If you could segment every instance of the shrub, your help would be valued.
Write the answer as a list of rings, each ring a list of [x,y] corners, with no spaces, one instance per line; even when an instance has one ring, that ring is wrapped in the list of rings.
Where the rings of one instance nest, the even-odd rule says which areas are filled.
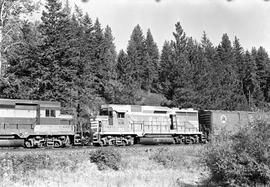
[[[255,121],[254,123],[250,124],[245,127],[241,129],[237,133],[233,135],[229,135],[225,132],[217,137],[212,138],[212,140],[207,147],[203,157],[204,162],[211,172],[210,182],[220,185],[241,186],[254,186],[258,184],[266,185],[270,184],[270,125],[263,121]]]
[[[119,152],[112,148],[102,148],[104,149],[99,149],[90,154],[90,161],[97,164],[99,170],[103,170],[109,168],[113,169],[114,170],[119,170],[121,165],[121,155]]]

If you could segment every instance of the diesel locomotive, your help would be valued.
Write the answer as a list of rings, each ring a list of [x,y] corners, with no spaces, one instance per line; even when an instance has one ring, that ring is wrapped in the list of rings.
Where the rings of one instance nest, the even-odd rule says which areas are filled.
[[[142,143],[146,144],[151,143],[175,143],[177,144],[184,143],[188,144],[193,143],[203,143],[206,141],[203,133],[200,129],[198,114],[198,110],[188,109],[183,109],[153,106],[123,105],[115,105],[111,104],[107,105],[101,105],[100,114],[94,119],[98,122],[93,135],[93,144],[102,146],[111,145],[132,145],[135,143]]]
[[[223,111],[205,110],[183,109],[158,106],[120,105],[110,104],[102,105],[100,109],[99,114],[92,119],[88,119],[78,120],[75,116],[61,114],[61,107],[60,102],[27,100],[5,99],[0,99],[0,146],[5,146],[9,147],[16,146],[23,146],[27,148],[38,147],[60,147],[80,145],[95,145],[100,146],[121,145],[123,146],[137,144],[158,144],[162,143],[175,144],[187,144],[206,143],[210,138],[210,134],[217,134],[224,130],[234,132],[246,124],[253,121],[256,117],[256,113],[244,111]]]
[[[26,100],[4,99],[0,99],[0,146],[5,146],[9,147],[16,146],[23,146],[28,148],[35,147],[59,147],[82,144],[83,139],[84,141],[83,133],[77,131],[74,124],[74,120],[73,116],[61,114],[61,106],[59,102],[43,101]]]

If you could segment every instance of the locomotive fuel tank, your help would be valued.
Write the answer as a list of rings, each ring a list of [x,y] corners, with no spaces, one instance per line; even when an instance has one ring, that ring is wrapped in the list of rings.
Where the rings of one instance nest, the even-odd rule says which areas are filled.
[[[24,140],[22,139],[0,139],[0,147],[23,147],[24,144]]]
[[[151,137],[144,137],[140,138],[140,144],[149,145],[167,144],[174,144],[175,142],[174,138],[170,136],[159,136],[153,137],[149,136]]]

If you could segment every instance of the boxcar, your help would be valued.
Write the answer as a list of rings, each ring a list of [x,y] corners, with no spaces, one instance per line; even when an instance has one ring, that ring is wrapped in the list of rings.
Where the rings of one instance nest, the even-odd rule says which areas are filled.
[[[264,118],[262,119],[267,119],[268,114],[266,113],[262,113],[246,111],[233,111],[211,110],[205,110],[203,111],[199,111],[199,121],[201,129],[201,131],[205,133],[207,138],[209,138],[210,134],[217,135],[224,131],[231,133],[233,133],[237,132],[240,128],[257,119]]]

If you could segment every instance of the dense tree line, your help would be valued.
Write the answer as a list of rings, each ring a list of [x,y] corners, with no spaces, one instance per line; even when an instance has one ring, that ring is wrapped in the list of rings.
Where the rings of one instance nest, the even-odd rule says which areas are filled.
[[[27,21],[17,21],[18,31],[11,36],[14,40],[18,40],[24,45],[14,45],[11,52],[4,55],[6,64],[0,82],[0,98],[15,98],[49,100],[60,101],[64,107],[74,110],[79,107],[88,112],[102,103],[137,104],[151,104],[204,109],[233,110],[253,110],[259,108],[267,108],[270,98],[269,94],[270,74],[270,60],[266,50],[262,47],[245,52],[237,37],[231,42],[227,34],[223,35],[219,46],[214,46],[204,32],[200,42],[186,35],[180,23],[176,23],[172,41],[164,41],[163,47],[160,53],[149,28],[145,36],[139,24],[135,27],[131,34],[127,49],[116,52],[111,28],[107,26],[103,29],[98,19],[93,21],[88,14],[84,14],[76,5],[73,11],[67,2],[63,5],[57,0],[47,0],[40,20],[34,23]],[[17,41],[10,41],[9,46]],[[1,54],[5,54],[2,47]]]

